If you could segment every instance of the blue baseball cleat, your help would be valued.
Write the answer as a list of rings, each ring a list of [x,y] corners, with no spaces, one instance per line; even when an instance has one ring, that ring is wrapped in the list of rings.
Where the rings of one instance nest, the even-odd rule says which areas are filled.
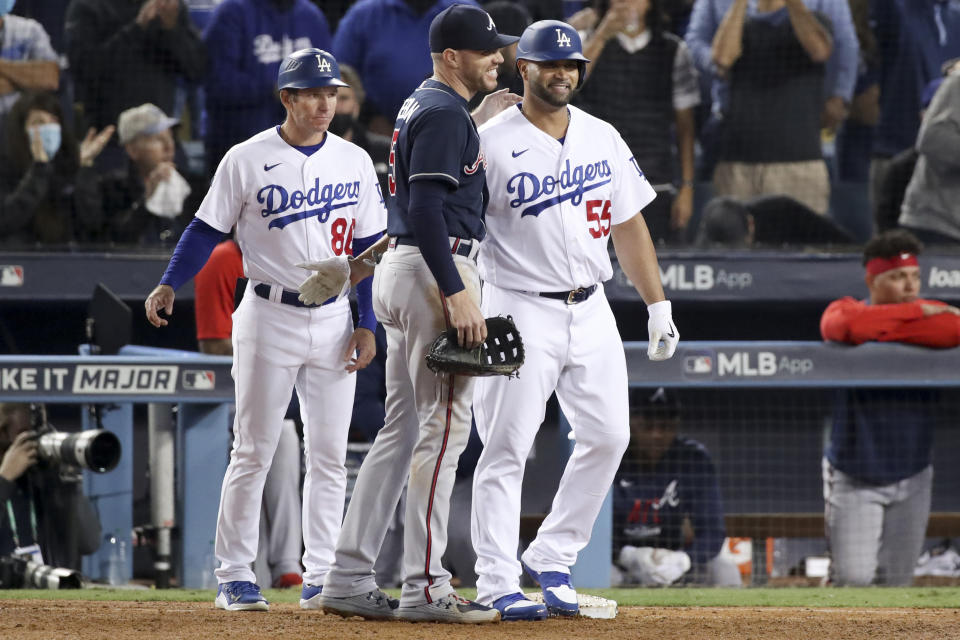
[[[303,609],[321,609],[320,598],[322,590],[322,585],[312,585],[305,582],[303,585],[299,605]]]
[[[576,592],[570,583],[570,574],[557,571],[536,572],[524,563],[524,568],[534,581],[541,587],[547,609],[550,614],[561,616],[575,616],[580,612]]]
[[[499,598],[493,602],[492,607],[498,610],[501,615],[501,621],[527,621],[542,620],[548,618],[548,612],[547,607],[543,604],[529,600],[522,593],[516,592]]]
[[[246,581],[233,581],[220,584],[215,602],[215,608],[231,611],[239,611],[252,610],[265,611],[269,609],[269,603],[261,594],[259,586],[252,582]]]

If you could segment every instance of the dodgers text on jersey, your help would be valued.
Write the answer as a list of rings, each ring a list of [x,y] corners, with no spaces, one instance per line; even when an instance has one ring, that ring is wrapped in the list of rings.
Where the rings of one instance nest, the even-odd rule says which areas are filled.
[[[265,218],[278,215],[290,210],[297,210],[305,205],[316,208],[297,211],[271,220],[268,227],[282,229],[290,223],[316,216],[322,224],[326,222],[332,210],[358,204],[360,190],[360,182],[356,181],[322,185],[317,177],[312,187],[305,193],[295,189],[291,194],[283,185],[271,184],[262,187],[257,193],[257,202],[266,206],[261,211],[261,215]]]
[[[529,215],[537,216],[546,209],[568,200],[574,205],[579,205],[583,198],[584,193],[608,184],[611,180],[612,171],[608,162],[604,160],[572,167],[568,158],[558,177],[550,175],[539,177],[529,172],[521,172],[511,177],[507,183],[508,194],[517,194],[516,198],[509,200],[510,207],[515,209],[529,203],[537,203],[522,210],[521,217]],[[543,200],[539,199],[544,196],[553,196]],[[559,190],[560,194],[552,195]]]

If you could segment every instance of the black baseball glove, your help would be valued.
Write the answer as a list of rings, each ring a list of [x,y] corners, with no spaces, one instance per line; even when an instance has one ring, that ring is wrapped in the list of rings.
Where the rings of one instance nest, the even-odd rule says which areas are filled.
[[[521,337],[511,317],[498,316],[486,319],[487,337],[482,345],[473,349],[465,349],[458,344],[456,329],[451,328],[442,333],[432,344],[426,356],[427,366],[436,373],[440,373],[471,376],[481,376],[504,375],[513,378],[524,361],[524,349]]]

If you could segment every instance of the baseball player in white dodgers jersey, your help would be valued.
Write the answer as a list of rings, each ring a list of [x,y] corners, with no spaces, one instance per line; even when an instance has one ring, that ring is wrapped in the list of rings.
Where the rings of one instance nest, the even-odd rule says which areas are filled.
[[[624,348],[601,284],[613,276],[607,245],[612,237],[620,265],[648,306],[651,360],[671,358],[679,338],[661,285],[656,254],[640,210],[656,196],[623,140],[612,126],[567,104],[581,83],[586,63],[578,34],[568,23],[542,20],[525,29],[517,48],[518,69],[524,81],[524,101],[489,120],[479,131],[489,166],[486,179],[491,198],[486,215],[487,234],[479,254],[484,316],[511,315],[523,337],[527,357],[518,378],[488,377],[477,379],[474,400],[476,422],[484,447],[474,477],[472,536],[477,555],[478,601],[494,606],[505,620],[546,618],[547,614],[575,615],[579,609],[569,574],[579,551],[587,544],[594,522],[629,440],[628,382]],[[546,606],[525,599],[520,589],[521,563],[517,559],[522,482],[525,462],[545,413],[545,403],[554,391],[573,430],[575,445],[549,513],[534,540],[521,557],[524,568],[541,586]]]
[[[288,116],[282,125],[264,131],[230,149],[221,162],[201,207],[178,243],[161,283],[145,302],[148,320],[157,327],[168,323],[157,312],[173,313],[174,290],[197,273],[220,238],[236,224],[236,237],[242,251],[244,274],[250,279],[242,301],[233,316],[233,374],[236,391],[235,440],[223,483],[216,531],[215,554],[219,561],[216,607],[230,611],[268,609],[250,566],[257,554],[261,496],[293,387],[298,393],[304,427],[306,470],[303,492],[304,583],[300,603],[303,608],[319,608],[318,595],[330,566],[342,516],[346,481],[345,454],[355,386],[355,371],[366,366],[375,354],[374,329],[377,322],[371,308],[369,283],[358,286],[359,326],[355,329],[345,286],[341,293],[318,305],[306,305],[298,299],[297,287],[311,272],[296,265],[362,250],[378,239],[386,225],[386,213],[372,161],[362,149],[326,131],[336,109],[338,87],[343,85],[335,57],[319,49],[302,49],[288,56],[280,66],[277,85]]]
[[[322,610],[346,616],[460,623],[498,622],[498,611],[458,597],[450,583],[451,574],[440,564],[446,545],[450,501],[458,459],[467,442],[471,423],[472,377],[433,374],[426,366],[425,356],[431,343],[449,326],[457,329],[461,344],[473,348],[484,340],[486,324],[479,308],[479,280],[474,259],[484,234],[484,160],[477,131],[466,104],[477,91],[496,88],[497,66],[504,60],[498,49],[518,39],[499,34],[489,14],[474,6],[459,4],[444,10],[431,23],[429,38],[434,72],[403,104],[396,121],[392,147],[388,225],[389,247],[374,274],[374,309],[387,334],[385,423],[362,464],[338,542],[335,561],[321,595]],[[405,481],[407,492],[404,526],[403,585],[399,604],[378,590],[373,567]]]

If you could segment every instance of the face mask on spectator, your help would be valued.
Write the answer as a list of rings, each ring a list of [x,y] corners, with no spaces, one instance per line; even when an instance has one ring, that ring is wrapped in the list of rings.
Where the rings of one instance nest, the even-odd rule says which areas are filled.
[[[35,126],[32,129],[32,135],[39,136],[41,143],[49,159],[52,158],[60,148],[62,139],[61,134],[61,126],[56,123],[48,123]],[[0,0],[1,3],[6,0]]]
[[[331,120],[329,127],[330,132],[338,136],[342,136],[347,132],[355,128],[358,123],[356,118],[351,113],[336,113]]]
[[[16,0],[0,0],[0,16],[8,14],[12,9],[15,4]]]

